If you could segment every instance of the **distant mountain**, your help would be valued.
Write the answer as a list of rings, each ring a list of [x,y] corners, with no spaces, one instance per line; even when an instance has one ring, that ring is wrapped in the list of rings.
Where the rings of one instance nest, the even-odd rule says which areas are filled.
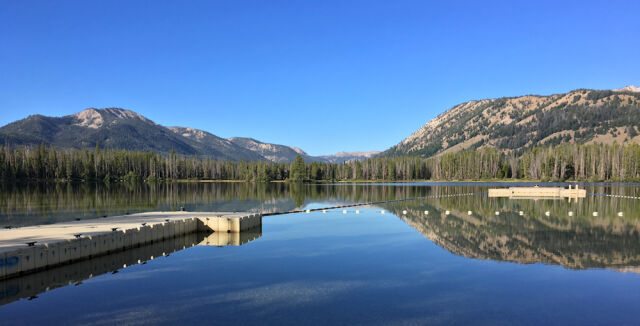
[[[368,154],[346,156],[342,153],[314,158],[298,148],[261,142],[251,138],[236,137],[227,139],[222,138],[205,131],[186,127],[164,127],[135,112],[119,108],[110,108],[100,109],[90,108],[78,113],[62,117],[50,117],[39,115],[33,115],[0,128],[0,145],[27,146],[38,146],[42,143],[64,149],[74,149],[93,148],[98,144],[104,148],[140,151],[152,151],[158,153],[169,153],[173,150],[178,154],[203,156],[218,160],[291,162],[300,154],[306,161],[335,162],[346,160],[366,158]]]
[[[240,160],[250,161],[269,160],[258,153],[237,145],[229,140],[219,137],[205,131],[186,127],[168,127],[168,129],[178,135],[187,139],[194,148],[201,154],[219,159],[236,161]]]
[[[237,145],[252,151],[258,153],[270,161],[277,162],[292,162],[298,154],[307,162],[318,162],[339,163],[356,160],[363,160],[374,156],[381,153],[377,151],[367,152],[341,152],[332,155],[316,156],[310,156],[304,151],[298,148],[282,145],[263,143],[257,140],[250,138],[235,137],[227,139]]]
[[[236,145],[258,154],[270,161],[279,163],[286,162],[293,162],[297,155],[302,156],[305,161],[317,161],[312,157],[310,156],[302,150],[298,148],[281,145],[264,143],[251,138],[234,137],[227,140]]]
[[[318,156],[317,158],[321,159],[326,162],[335,163],[348,162],[352,161],[359,160],[359,161],[374,157],[380,153],[379,151],[371,151],[369,152],[340,152],[332,155]]]
[[[384,152],[383,156],[408,155],[415,155],[427,157],[444,153],[489,146],[495,147],[505,152],[513,152],[517,154],[533,146],[558,144],[567,142],[576,143],[589,143],[593,142],[608,143],[640,142],[639,130],[640,124],[640,88],[631,86],[615,90],[596,90],[580,89],[564,94],[545,96],[531,95],[471,101],[457,105],[438,116],[398,144]]]

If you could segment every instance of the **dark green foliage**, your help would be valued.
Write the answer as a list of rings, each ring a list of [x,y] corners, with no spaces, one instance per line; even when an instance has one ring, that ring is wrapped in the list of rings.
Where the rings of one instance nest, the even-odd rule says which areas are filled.
[[[415,151],[409,153],[409,155],[415,155],[423,157],[429,157],[435,154],[441,150],[442,148],[442,143],[441,141],[437,141],[426,146],[419,150]]]
[[[294,163],[248,162],[218,161],[173,153],[167,156],[146,152],[137,152],[97,149],[93,151],[83,150],[61,151],[42,145],[36,148],[22,147],[14,149],[0,146],[0,180],[73,180],[135,183],[143,180],[150,183],[179,179],[227,180],[242,180],[254,182],[265,182],[273,180],[312,181],[342,181],[365,180],[387,181],[404,180],[471,180],[517,178],[522,179],[559,181],[568,180],[621,181],[640,181],[640,145],[634,143],[607,145],[598,144],[580,145],[564,143],[556,146],[536,147],[507,155],[494,148],[485,147],[454,153],[448,153],[429,158],[422,158],[415,156],[377,157],[363,161],[353,161],[341,163],[305,163],[301,156]]]
[[[305,181],[306,177],[306,169],[305,164],[303,159],[299,154],[295,159],[293,164],[292,164],[290,176],[289,180],[295,182],[301,182]]]
[[[581,99],[581,95],[579,94],[578,94],[574,96],[572,100],[573,103],[577,102]]]
[[[587,93],[586,100],[595,102],[596,101],[610,96],[615,93],[614,92],[610,90],[591,90]]]

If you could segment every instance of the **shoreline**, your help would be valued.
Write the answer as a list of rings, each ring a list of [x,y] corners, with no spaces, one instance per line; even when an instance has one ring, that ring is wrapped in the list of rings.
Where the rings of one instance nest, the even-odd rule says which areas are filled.
[[[375,180],[358,179],[354,180],[311,180],[303,182],[302,184],[400,184],[423,183],[445,184],[456,183],[503,183],[507,184],[524,183],[557,184],[640,184],[640,180],[612,181],[569,180],[561,181],[549,181],[522,179],[492,179],[432,180],[426,179],[404,180]],[[52,179],[18,179],[14,180],[0,180],[0,185],[39,184],[99,184],[109,185],[132,184],[126,181],[105,183],[100,180],[70,180]],[[258,184],[281,183],[296,183],[285,180],[273,180],[261,182],[242,180],[193,179],[177,179],[154,182],[146,182],[142,180],[132,183],[135,184],[161,184],[184,183],[247,183]]]

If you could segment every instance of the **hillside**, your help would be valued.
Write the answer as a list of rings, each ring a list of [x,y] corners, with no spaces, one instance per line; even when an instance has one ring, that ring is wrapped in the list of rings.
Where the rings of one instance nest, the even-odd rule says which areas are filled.
[[[39,115],[33,115],[0,128],[0,145],[19,146],[38,146],[43,143],[54,146],[59,149],[94,149],[97,143],[103,148],[136,151],[149,151],[165,155],[172,151],[185,155],[197,155],[218,160],[241,161],[268,161],[282,163],[292,162],[300,154],[307,162],[339,162],[370,157],[374,152],[339,153],[335,155],[315,157],[309,155],[299,148],[282,145],[264,143],[251,138],[237,137],[225,139],[205,131],[186,127],[164,127],[135,112],[119,108],[110,108],[100,109],[90,108],[75,114],[61,117],[50,117]]]
[[[630,86],[616,90],[594,90],[580,89],[564,94],[558,94],[547,96],[529,95],[525,96],[471,101],[457,105],[434,118],[407,138],[383,153],[384,156],[411,155],[427,157],[447,152],[455,152],[489,146],[508,152],[519,154],[532,147],[542,145],[553,145],[566,142],[577,143],[589,143],[593,142],[608,143],[640,142],[638,134],[640,123],[640,88]]]
[[[43,142],[61,148],[81,149],[95,147],[98,142],[101,147],[110,148],[146,151],[168,152],[172,149],[181,154],[194,154],[198,152],[184,138],[176,135],[171,131],[132,111],[114,108],[110,108],[98,110],[92,108],[72,115],[61,117],[48,117],[40,115],[33,115],[0,128],[0,143],[7,145],[38,145]]]

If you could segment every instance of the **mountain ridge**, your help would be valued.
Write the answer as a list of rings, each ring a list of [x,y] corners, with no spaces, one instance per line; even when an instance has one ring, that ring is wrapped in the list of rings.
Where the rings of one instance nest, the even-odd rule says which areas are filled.
[[[531,147],[545,145],[553,145],[567,142],[576,143],[600,142],[607,143],[632,141],[640,142],[638,135],[640,120],[640,88],[630,86],[615,90],[601,90],[579,89],[564,93],[548,95],[528,95],[469,101],[456,105],[437,116],[397,144],[381,154],[385,156],[412,155],[426,157],[488,146],[495,147],[506,153],[518,154]]]
[[[140,114],[133,111],[120,108],[89,108],[76,113],[59,117],[51,117],[35,114],[0,127],[0,144],[19,146],[38,146],[42,143],[64,149],[77,149],[94,148],[97,144],[105,148],[141,151],[150,151],[167,154],[173,151],[185,155],[198,155],[218,160],[245,161],[266,161],[282,163],[292,162],[299,154],[307,161],[324,162],[339,161],[334,155],[311,156],[299,148],[283,145],[265,143],[252,138],[242,137],[223,138],[206,131],[188,127],[173,126],[167,127],[160,125]],[[366,158],[368,154],[355,155],[357,159]]]
[[[268,160],[277,163],[292,162],[299,154],[306,161],[319,161],[299,148],[276,144],[265,143],[249,137],[232,137],[227,139],[229,141],[239,146],[260,154]]]

